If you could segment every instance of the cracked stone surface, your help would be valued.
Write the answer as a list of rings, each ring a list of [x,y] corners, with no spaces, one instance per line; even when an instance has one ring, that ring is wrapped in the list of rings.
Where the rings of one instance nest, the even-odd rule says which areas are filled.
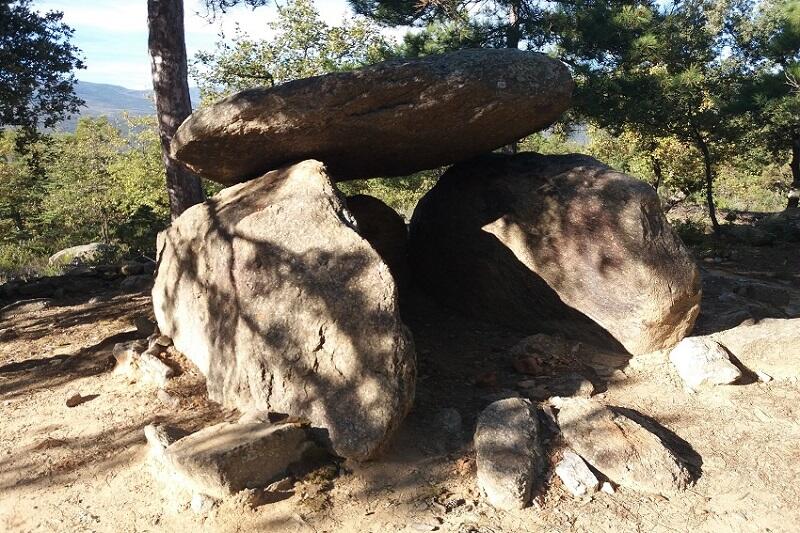
[[[411,60],[388,61],[356,70],[302,79],[269,88],[262,87],[243,91],[193,113],[181,126],[172,142],[172,154],[200,175],[227,185],[240,182],[289,163],[311,158],[323,160],[337,181],[382,176],[401,176],[474,157],[510,143],[549,126],[569,107],[574,84],[566,65],[544,54],[514,50],[478,50],[472,49]]]
[[[374,455],[404,417],[414,398],[415,358],[412,336],[399,317],[397,288],[388,267],[359,232],[320,162],[307,161],[272,172],[258,179],[226,189],[204,203],[190,208],[158,237],[159,265],[152,300],[160,331],[174,340],[174,346],[192,360],[206,377],[210,398],[232,408],[266,410],[308,420],[337,455],[360,460]]]

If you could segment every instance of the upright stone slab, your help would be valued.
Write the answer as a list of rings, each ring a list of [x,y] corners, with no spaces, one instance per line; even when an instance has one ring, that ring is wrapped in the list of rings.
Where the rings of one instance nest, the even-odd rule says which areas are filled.
[[[508,398],[491,403],[478,417],[474,440],[477,466],[477,483],[491,505],[497,508],[507,510],[524,508],[528,503],[537,471],[541,466],[542,454],[540,447],[538,418],[530,401],[519,398]]]
[[[519,329],[525,333],[570,331],[585,336],[595,322],[632,354],[646,353],[674,345],[689,332],[699,311],[700,278],[692,258],[663,215],[656,192],[646,183],[615,171],[591,157],[580,155],[545,156],[531,152],[512,156],[494,154],[451,167],[419,203],[413,215],[410,231],[409,252],[414,277],[432,294],[462,312]]]
[[[158,236],[159,264],[152,298],[160,331],[174,340],[175,347],[193,361],[206,377],[210,397],[226,406],[247,410],[262,409],[308,419],[313,427],[323,429],[337,455],[361,460],[372,456],[391,434],[409,409],[414,393],[415,359],[411,334],[400,320],[395,283],[386,264],[356,229],[322,164],[316,161],[307,161],[271,172],[258,179],[226,189],[204,203],[190,208]]]
[[[400,176],[470,158],[518,140],[553,123],[569,106],[574,85],[566,65],[543,54],[504,49],[472,49],[418,59],[389,61],[360,69],[293,81],[270,88],[248,89],[195,112],[180,126],[172,142],[172,155],[203,176],[225,184],[240,182],[286,164],[310,158],[323,161],[337,180],[387,176]]]

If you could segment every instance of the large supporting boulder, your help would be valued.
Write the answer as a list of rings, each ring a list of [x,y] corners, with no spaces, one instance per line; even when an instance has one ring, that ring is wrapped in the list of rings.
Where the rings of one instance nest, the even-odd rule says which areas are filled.
[[[407,253],[408,235],[406,224],[402,217],[390,207],[380,200],[371,196],[360,194],[347,197],[346,202],[348,211],[352,214],[356,221],[359,233],[370,243],[390,269],[398,286],[403,289],[410,285],[410,276]]]
[[[158,237],[159,264],[152,298],[160,331],[172,339],[176,348],[190,358],[206,377],[210,398],[241,410],[262,409],[304,418],[325,431],[335,454],[361,460],[374,455],[409,410],[414,394],[415,360],[412,337],[399,316],[396,287],[387,265],[356,229],[321,162],[307,161],[271,172],[258,179],[226,189],[206,202],[189,209]]]
[[[613,170],[591,157],[579,155],[544,156],[533,152],[511,156],[493,154],[450,168],[417,206],[411,222],[409,252],[414,276],[428,291],[446,303],[469,314],[528,332],[543,331],[566,331],[585,336],[595,322],[634,355],[674,346],[691,328],[699,311],[700,281],[695,263],[664,217],[657,194],[648,184]],[[602,330],[595,336],[602,341]]]
[[[240,92],[192,114],[179,128],[172,142],[172,155],[200,175],[227,185],[241,181],[286,164],[310,158],[323,160],[336,180],[386,176],[401,176],[470,158],[516,141],[553,123],[569,106],[574,85],[566,65],[543,54],[513,50],[472,49],[415,60],[389,61],[356,70],[297,80],[269,88],[255,88]]]

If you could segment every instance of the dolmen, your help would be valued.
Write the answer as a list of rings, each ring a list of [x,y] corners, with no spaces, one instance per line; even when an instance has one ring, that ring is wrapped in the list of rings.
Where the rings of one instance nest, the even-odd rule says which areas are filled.
[[[443,304],[529,334],[547,329],[596,327],[605,338],[636,354],[673,345],[688,332],[697,314],[700,294],[696,266],[663,217],[656,194],[647,185],[584,156],[492,155],[493,151],[552,125],[569,106],[574,83],[566,66],[543,54],[512,50],[466,50],[415,60],[402,60],[240,92],[194,113],[182,124],[172,142],[172,155],[200,175],[230,187],[182,214],[158,237],[158,269],[152,295],[159,328],[205,375],[210,398],[228,407],[265,410],[306,420],[337,456],[358,460],[373,458],[388,441],[413,404],[416,374],[414,341],[400,314],[400,290],[413,278]],[[410,240],[400,217],[379,200],[362,196],[345,199],[336,188],[337,181],[397,176],[453,164],[413,213]]]

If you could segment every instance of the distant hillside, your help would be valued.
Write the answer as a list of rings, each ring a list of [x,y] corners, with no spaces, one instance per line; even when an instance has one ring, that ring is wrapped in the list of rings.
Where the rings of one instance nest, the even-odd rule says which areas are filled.
[[[81,108],[80,116],[107,116],[114,121],[120,120],[125,112],[133,116],[151,115],[155,113],[155,109],[151,90],[134,90],[115,85],[80,81],[75,86],[75,91],[78,97],[85,101],[85,107]],[[79,116],[74,116],[69,120],[62,122],[57,129],[63,131],[73,131],[77,123]],[[190,87],[190,94],[194,107],[199,101],[199,89]]]

